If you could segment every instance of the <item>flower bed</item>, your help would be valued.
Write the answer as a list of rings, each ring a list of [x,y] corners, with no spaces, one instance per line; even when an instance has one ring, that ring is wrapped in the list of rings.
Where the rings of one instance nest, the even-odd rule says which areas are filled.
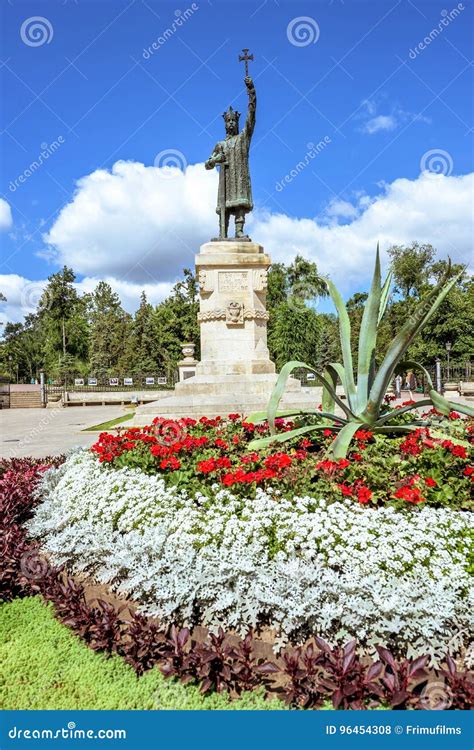
[[[325,429],[310,440],[305,437],[292,440],[283,451],[277,445],[264,451],[250,450],[253,437],[269,435],[267,425],[255,425],[241,420],[239,415],[229,415],[229,419],[185,419],[174,421],[157,418],[149,428],[132,428],[113,436],[103,432],[92,449],[98,456],[98,460],[111,468],[137,468],[146,473],[164,476],[168,486],[184,487],[189,494],[195,491],[213,496],[216,484],[233,489],[233,493],[243,496],[255,495],[256,488],[277,488],[286,497],[311,493],[330,501],[336,501],[348,497],[359,503],[379,506],[389,504],[399,507],[421,504],[465,509],[473,507],[472,494],[474,467],[469,462],[474,432],[474,420],[461,420],[455,412],[442,423],[443,433],[450,433],[451,439],[436,437],[441,422],[437,414],[430,413],[432,427],[420,427],[407,436],[398,439],[376,436],[362,428],[355,434],[355,445],[346,459],[328,460],[325,453],[335,434]],[[295,423],[278,420],[280,431],[292,430]],[[399,419],[402,423],[406,415],[401,414]]]
[[[200,682],[202,692],[226,690],[235,696],[264,684],[269,692],[277,687],[290,705],[311,708],[328,705],[324,701],[331,697],[334,707],[365,708],[379,705],[403,708],[466,708],[472,703],[473,687],[469,674],[459,669],[451,658],[447,656],[445,667],[439,671],[426,671],[428,656],[418,656],[413,660],[397,660],[385,647],[377,646],[379,661],[360,660],[354,641],[339,649],[332,649],[318,637],[304,647],[287,651],[277,664],[259,659],[254,649],[256,642],[250,631],[241,642],[221,631],[197,642],[186,629],[179,631],[173,627],[166,634],[156,623],[137,613],[125,620],[116,604],[106,601],[86,602],[84,587],[43,557],[35,543],[26,539],[24,525],[41,498],[33,489],[41,480],[44,491],[58,485],[59,478],[65,479],[76,457],[60,469],[44,472],[47,467],[35,461],[7,462],[0,466],[0,568],[0,595],[4,600],[41,593],[42,597],[54,605],[56,616],[76,632],[93,650],[119,654],[141,674],[157,665],[165,676],[176,676],[187,682]],[[246,700],[246,707],[254,707],[256,702]],[[139,473],[127,471],[132,478]]]
[[[232,465],[245,460],[241,445],[252,428],[233,418],[230,423],[213,420],[180,427],[179,447],[159,433],[134,431],[117,437],[102,435],[93,452],[82,452],[70,458],[60,469],[46,474],[41,486],[43,500],[28,528],[58,563],[67,563],[73,571],[84,572],[139,600],[145,613],[159,617],[162,622],[196,623],[240,629],[268,624],[277,632],[277,643],[302,640],[317,632],[337,644],[355,636],[368,648],[383,641],[400,653],[429,652],[435,662],[449,649],[454,654],[461,649],[470,613],[467,537],[473,533],[470,513],[426,506],[430,503],[444,505],[446,498],[445,489],[429,487],[424,478],[426,499],[415,504],[408,498],[390,499],[389,507],[367,508],[365,498],[346,497],[341,487],[353,486],[344,472],[358,472],[363,463],[353,456],[333,466],[308,446],[257,457],[266,469],[275,473],[260,486],[260,477],[226,487],[226,466],[212,476],[205,451],[225,450]],[[413,479],[420,457],[444,454],[451,474],[469,486],[466,457],[453,454],[454,448],[436,443],[425,431],[410,437],[410,453],[395,465]],[[359,449],[369,465],[383,438],[373,442],[368,432],[358,436]],[[202,473],[202,479],[188,482],[189,464]],[[311,493],[296,495],[299,473]],[[138,465],[146,459],[148,473],[126,464]],[[373,490],[364,479],[367,492],[380,497],[382,490]],[[174,457],[183,466],[160,465]],[[308,480],[299,462],[306,466],[315,481]],[[411,493],[417,485],[400,480]],[[384,491],[389,498],[398,493],[385,486]],[[388,451],[382,444],[379,464]],[[442,492],[439,503],[430,491]],[[290,475],[295,489],[289,492]]]

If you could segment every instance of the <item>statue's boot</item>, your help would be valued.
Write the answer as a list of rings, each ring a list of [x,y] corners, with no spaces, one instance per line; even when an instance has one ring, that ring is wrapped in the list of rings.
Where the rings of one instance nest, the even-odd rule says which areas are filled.
[[[245,221],[242,217],[242,219],[236,219],[235,222],[235,237],[238,238],[246,238],[246,236],[243,231]]]

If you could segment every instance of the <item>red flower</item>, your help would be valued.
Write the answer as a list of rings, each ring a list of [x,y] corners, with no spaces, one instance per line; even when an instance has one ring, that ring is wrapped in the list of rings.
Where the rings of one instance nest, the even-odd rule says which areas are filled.
[[[465,459],[467,458],[467,451],[465,447],[463,446],[458,445],[454,445],[450,452],[453,456]]]
[[[207,474],[212,472],[216,470],[216,463],[214,459],[210,458],[211,459],[201,461],[197,463],[196,470],[202,473]]]
[[[427,477],[424,481],[427,486],[432,488],[437,486],[437,482],[432,478],[431,477]]]
[[[416,487],[411,487],[408,485],[404,485],[406,486],[401,487],[394,493],[394,497],[398,499],[403,499],[410,503],[417,504],[426,500],[421,495],[420,490]]]
[[[180,468],[181,466],[180,462],[173,456],[169,458],[165,459],[160,462],[160,468],[163,469],[167,469],[176,470]]]
[[[452,449],[454,445],[452,441],[450,440],[443,440],[441,444],[442,447],[448,450],[450,450]]]
[[[332,476],[335,472],[340,471],[348,467],[351,463],[346,459],[340,459],[336,461],[325,460],[318,462],[316,465],[316,470],[322,470],[326,475]]]
[[[254,452],[252,452],[245,455],[241,458],[242,463],[246,464],[258,461],[260,457],[258,453]]]
[[[266,468],[275,470],[287,468],[292,464],[292,460],[288,454],[282,453],[276,453],[266,458],[263,462]]]
[[[368,488],[364,486],[362,486],[358,488],[357,493],[357,498],[359,502],[359,503],[364,504],[368,503],[370,500],[372,496],[372,491]]]
[[[351,487],[345,484],[338,484],[338,487],[343,495],[346,496],[352,496],[353,492]]]
[[[232,421],[236,421],[240,419],[240,414],[234,413],[232,413],[228,415],[228,419]]]
[[[222,449],[223,450],[227,450],[229,446],[228,445],[225,441],[220,438],[219,438],[215,441],[214,445],[217,447]]]
[[[365,430],[358,430],[355,434],[355,438],[356,438],[358,442],[364,443],[373,438],[373,433],[369,431]]]

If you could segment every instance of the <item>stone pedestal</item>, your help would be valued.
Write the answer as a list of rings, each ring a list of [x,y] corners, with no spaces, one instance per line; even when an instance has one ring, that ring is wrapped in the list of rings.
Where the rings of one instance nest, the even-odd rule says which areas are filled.
[[[248,414],[265,408],[276,381],[275,366],[270,359],[267,343],[267,328],[268,314],[266,306],[267,272],[272,260],[260,245],[254,242],[234,241],[215,241],[204,244],[196,258],[196,268],[200,290],[200,305],[198,320],[200,325],[201,359],[196,365],[195,375],[177,383],[173,395],[138,408],[133,423],[140,426],[150,423],[154,416],[167,416],[171,418],[226,415],[230,413]],[[295,408],[314,407],[320,398],[320,388],[302,388],[298,380],[290,379],[282,403],[282,408]]]
[[[274,373],[276,368],[270,359],[267,344],[267,327],[268,313],[266,309],[267,272],[271,262],[270,257],[264,253],[263,247],[253,242],[215,241],[203,245],[196,259],[196,267],[200,289],[200,309],[198,316],[201,332],[201,359],[196,371],[196,376],[220,376],[232,374],[244,375]]]

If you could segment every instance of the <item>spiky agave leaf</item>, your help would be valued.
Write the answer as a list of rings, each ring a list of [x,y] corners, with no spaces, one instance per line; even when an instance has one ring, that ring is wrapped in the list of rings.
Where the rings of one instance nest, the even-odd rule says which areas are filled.
[[[340,425],[321,424],[317,425],[307,425],[303,427],[275,434],[265,438],[257,438],[249,443],[249,450],[256,450],[265,448],[275,443],[283,443],[305,434],[328,429],[337,432],[341,431],[344,428]]]
[[[379,245],[377,244],[376,260],[370,292],[365,306],[360,328],[358,354],[357,387],[357,401],[358,413],[363,412],[366,408],[369,395],[369,381],[375,358],[375,350],[377,339],[377,331],[381,299],[381,277],[380,268]]]
[[[270,431],[274,435],[276,431],[275,424],[275,420],[278,410],[278,406],[283,395],[286,383],[292,371],[298,368],[305,368],[314,373],[317,381],[326,388],[346,415],[349,420],[354,416],[351,412],[337,395],[330,382],[323,377],[319,372],[309,365],[300,361],[292,361],[285,364],[280,373],[269,400],[267,415]]]
[[[334,412],[335,405],[335,401],[330,391],[323,386],[322,397],[322,410],[325,412]],[[328,380],[332,385],[334,394],[336,391],[338,374],[334,365],[329,365],[323,373],[323,377]]]
[[[290,417],[316,415],[324,418],[335,419],[347,424],[347,419],[340,417],[336,417],[332,411],[325,411],[316,408],[314,409],[296,409],[284,411],[278,411],[276,415],[275,419],[282,419]],[[251,413],[248,417],[247,416],[244,421],[254,424],[267,421],[268,409]]]
[[[343,427],[340,431],[330,447],[328,452],[336,459],[345,458],[350,444],[354,435],[363,426],[358,422],[351,422]]]
[[[464,270],[455,276],[447,284],[446,281],[450,274],[450,264],[443,277],[437,286],[421,300],[417,309],[408,319],[392,342],[378,371],[371,389],[366,409],[361,415],[369,424],[373,424],[376,420],[386,391],[397,365],[416,335],[436,310],[464,272]]]
[[[378,320],[378,324],[381,322],[387,306],[390,294],[391,282],[392,282],[393,272],[390,270],[383,285],[381,293],[380,306]]]
[[[351,328],[349,316],[345,305],[340,294],[332,281],[328,279],[326,282],[328,287],[329,292],[338,314],[338,318],[341,347],[345,375],[343,384],[351,411],[357,413],[357,391],[354,379],[354,373],[351,346]]]

